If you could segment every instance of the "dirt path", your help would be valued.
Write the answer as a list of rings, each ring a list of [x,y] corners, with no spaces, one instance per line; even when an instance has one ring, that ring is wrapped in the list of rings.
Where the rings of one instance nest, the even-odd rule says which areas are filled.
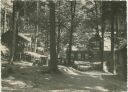
[[[28,64],[22,65],[19,64],[15,66],[15,72],[8,77],[9,78],[2,79],[2,87],[3,91],[1,92],[62,92],[60,91],[65,92],[111,92],[109,91],[115,92],[119,92],[123,91],[124,92],[126,89],[126,83],[121,81],[116,80],[113,78],[106,78],[113,75],[109,73],[104,73],[95,71],[87,72],[81,72],[74,69],[70,67],[60,66],[59,67],[59,68],[62,73],[60,74],[47,74],[41,73],[41,69],[40,68],[31,66],[31,64],[27,65]]]

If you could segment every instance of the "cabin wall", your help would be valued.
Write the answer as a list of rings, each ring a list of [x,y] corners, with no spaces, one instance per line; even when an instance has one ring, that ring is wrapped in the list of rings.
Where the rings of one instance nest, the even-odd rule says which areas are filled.
[[[76,61],[85,61],[89,59],[89,55],[87,51],[72,51],[71,58],[71,60]],[[68,57],[67,55],[66,58]],[[68,52],[67,51],[67,53],[68,53]]]

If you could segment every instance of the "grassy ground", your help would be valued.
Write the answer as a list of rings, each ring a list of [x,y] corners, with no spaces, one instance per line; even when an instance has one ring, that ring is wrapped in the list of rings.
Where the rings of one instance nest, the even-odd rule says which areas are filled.
[[[20,62],[22,63],[15,63],[13,66],[13,71],[7,78],[3,78],[2,81],[2,92],[112,92],[117,92],[126,91],[126,82],[124,82],[113,77],[114,76],[110,73],[105,73],[96,71],[82,72],[81,72],[70,67],[60,66],[59,65],[59,70],[62,72],[59,74],[52,74],[44,73],[41,71],[45,68],[41,67],[38,67],[34,66],[33,67],[31,63],[24,62]]]

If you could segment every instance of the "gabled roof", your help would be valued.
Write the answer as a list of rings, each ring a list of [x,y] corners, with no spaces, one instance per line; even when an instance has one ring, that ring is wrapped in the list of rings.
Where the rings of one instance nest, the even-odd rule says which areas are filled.
[[[96,41],[100,41],[101,39],[100,35],[95,34],[95,35],[88,40],[91,42]]]
[[[12,31],[8,31],[4,33],[3,33],[1,37],[3,39],[0,39],[4,42],[10,42],[8,41],[12,39]],[[29,38],[24,35],[20,33],[19,33],[17,38],[22,41],[26,42],[30,42],[31,40],[31,38]],[[9,38],[9,39],[8,40],[8,38]]]
[[[39,54],[34,52],[26,51],[25,53],[27,54],[38,58],[43,57],[47,57],[47,56]]]
[[[24,39],[29,42],[31,42],[31,38],[29,38],[23,34],[21,33],[19,33],[18,36],[22,37]]]

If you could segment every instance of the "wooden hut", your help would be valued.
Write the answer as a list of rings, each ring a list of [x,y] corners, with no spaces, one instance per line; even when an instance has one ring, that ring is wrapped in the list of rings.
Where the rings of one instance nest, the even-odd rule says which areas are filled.
[[[100,59],[101,50],[100,52],[101,46],[101,37],[99,35],[95,35],[95,36],[89,39],[88,51],[89,53],[89,59],[93,61],[99,61]]]
[[[72,46],[71,59],[72,61],[86,61],[88,59],[88,51],[86,49],[80,49],[75,46]],[[65,52],[68,53],[68,50]],[[66,56],[66,59],[68,56]],[[68,54],[67,54],[68,55]]]
[[[25,48],[27,43],[29,43],[29,40],[23,36],[19,34],[16,36],[16,46],[15,50],[16,48],[15,56],[18,57],[22,54],[21,53],[25,52],[24,51],[24,47]],[[13,41],[12,37],[13,39],[13,35],[12,31],[8,31],[4,33],[3,33],[1,37],[1,41],[2,45],[8,46],[6,47],[10,49],[9,50],[11,49],[13,45],[12,44],[12,39]]]

